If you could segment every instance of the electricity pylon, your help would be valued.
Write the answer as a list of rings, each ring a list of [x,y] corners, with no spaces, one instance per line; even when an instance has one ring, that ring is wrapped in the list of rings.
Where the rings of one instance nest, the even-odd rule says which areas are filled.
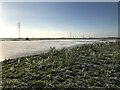
[[[18,22],[18,37],[20,40],[20,29],[21,27],[20,22]]]

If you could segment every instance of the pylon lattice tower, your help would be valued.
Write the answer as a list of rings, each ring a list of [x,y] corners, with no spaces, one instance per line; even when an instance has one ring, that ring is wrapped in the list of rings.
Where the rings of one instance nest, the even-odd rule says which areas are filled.
[[[20,40],[20,29],[21,27],[20,22],[18,22],[18,37]]]

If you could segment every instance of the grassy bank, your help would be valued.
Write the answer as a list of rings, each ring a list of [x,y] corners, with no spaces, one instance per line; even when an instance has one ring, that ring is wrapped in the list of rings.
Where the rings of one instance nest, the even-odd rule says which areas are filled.
[[[111,43],[92,44],[88,45],[78,46],[71,48],[64,48],[61,50],[56,50],[55,48],[51,48],[51,50],[47,53],[43,53],[39,55],[24,57],[13,59],[6,60],[2,62],[2,72],[3,90],[4,90],[8,88],[34,88],[99,88],[97,87],[106,88],[120,88],[120,78],[119,80],[120,74],[120,63],[119,56],[120,56],[118,52],[120,51],[120,42],[109,42]]]

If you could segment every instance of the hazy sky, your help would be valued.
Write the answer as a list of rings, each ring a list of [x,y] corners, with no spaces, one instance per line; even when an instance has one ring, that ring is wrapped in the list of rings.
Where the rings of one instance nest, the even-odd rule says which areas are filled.
[[[18,37],[18,32],[17,23],[20,22],[21,22],[21,37],[69,37],[71,32],[73,37],[83,37],[83,35],[86,37],[91,37],[93,36],[98,37],[117,36],[118,34],[118,6],[117,2],[70,2],[38,2],[15,2],[5,2],[7,3],[2,3],[2,7],[1,14],[2,12],[2,17],[1,21],[2,21],[0,32],[0,37]]]

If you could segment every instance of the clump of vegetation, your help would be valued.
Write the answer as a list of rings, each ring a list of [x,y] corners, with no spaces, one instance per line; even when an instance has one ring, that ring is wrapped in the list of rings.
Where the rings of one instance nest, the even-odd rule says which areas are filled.
[[[32,56],[24,57],[13,59],[9,59],[2,62],[2,88],[3,90],[7,90],[9,88],[13,89],[24,88],[30,89],[47,88],[120,88],[120,59],[119,61],[120,53],[120,42],[107,42],[105,43],[87,44],[82,46],[78,46],[71,48],[64,48],[60,50],[56,50],[55,48],[51,48],[49,52],[45,53],[41,53],[40,55],[36,55]]]
[[[25,40],[29,40],[28,36]]]

